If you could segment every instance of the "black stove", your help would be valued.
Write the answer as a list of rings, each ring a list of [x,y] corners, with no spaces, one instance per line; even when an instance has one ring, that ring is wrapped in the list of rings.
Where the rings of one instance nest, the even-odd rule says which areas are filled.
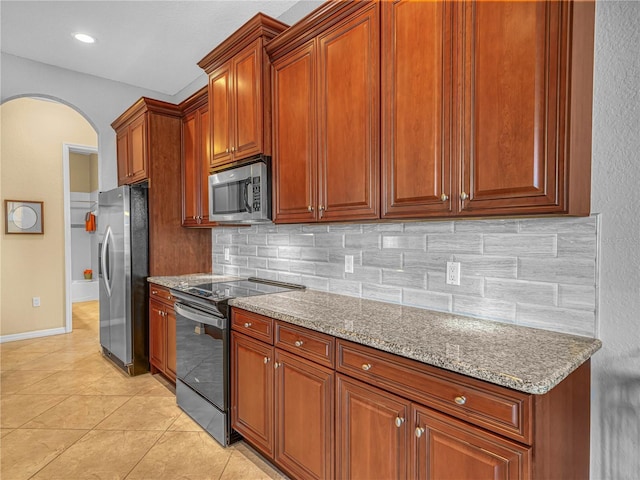
[[[171,292],[181,301],[192,304],[196,304],[202,308],[222,313],[226,318],[227,314],[227,304],[228,300],[233,298],[248,297],[267,294],[280,293],[297,289],[305,289],[302,285],[266,280],[251,277],[247,279],[219,282],[211,282],[187,286],[171,288]]]

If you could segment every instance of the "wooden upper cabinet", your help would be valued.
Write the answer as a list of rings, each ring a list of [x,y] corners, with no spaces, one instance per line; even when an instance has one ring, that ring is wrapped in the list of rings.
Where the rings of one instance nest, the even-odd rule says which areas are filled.
[[[452,215],[452,206],[450,196],[452,179],[449,124],[452,96],[452,3],[443,1],[419,2],[401,0],[382,3],[381,11],[382,85],[382,217],[393,218]]]
[[[210,138],[209,111],[207,91],[206,86],[180,105],[184,113],[182,121],[182,188],[183,206],[182,225],[188,227],[209,227],[214,226],[215,222],[209,222],[208,189],[208,179],[210,164]]]
[[[315,89],[316,70],[315,42],[311,41],[287,55],[273,62],[273,118],[274,140],[273,144],[274,206],[274,215],[278,223],[298,222],[314,222],[317,218],[317,167]]]
[[[212,150],[210,160],[213,168],[260,154],[271,155],[271,107],[269,63],[263,50],[264,44],[288,27],[279,21],[259,13],[241,27],[197,64],[209,74],[209,103]]]
[[[462,115],[456,121],[461,172],[460,211],[466,215],[537,213],[566,213],[580,215],[589,215],[592,78],[593,50],[593,2],[485,2],[467,1],[457,3],[459,21],[456,29],[460,62],[457,75],[461,87],[456,110]]]
[[[378,4],[372,3],[349,17],[335,28],[318,37],[319,66],[319,200],[320,218],[327,221],[354,219],[374,219],[379,217],[379,41]]]
[[[119,127],[116,132],[117,151],[118,185],[128,184],[132,184],[147,180],[149,175],[148,167],[147,136],[147,113],[139,113],[137,116],[124,125]]]
[[[379,219],[379,45],[378,4],[373,2],[327,2],[312,15],[271,42],[266,49],[273,63],[273,94],[275,223]]]

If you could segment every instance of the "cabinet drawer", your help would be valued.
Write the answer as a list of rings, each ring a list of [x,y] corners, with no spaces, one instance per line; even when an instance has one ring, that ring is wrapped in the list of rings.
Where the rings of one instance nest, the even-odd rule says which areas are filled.
[[[175,298],[170,292],[168,288],[151,283],[149,286],[149,298],[155,299],[168,305],[172,309],[175,302]]]
[[[273,345],[273,321],[271,318],[243,310],[234,308],[232,310],[232,322],[231,320],[232,329],[243,333],[251,337],[255,338]]]
[[[337,340],[337,370],[410,399],[519,441],[530,444],[532,439],[531,428],[532,402],[531,395],[495,385],[373,349],[341,340]]]
[[[335,341],[333,337],[309,330],[305,328],[278,321],[276,322],[275,337],[275,346],[323,365],[334,368],[334,355]]]

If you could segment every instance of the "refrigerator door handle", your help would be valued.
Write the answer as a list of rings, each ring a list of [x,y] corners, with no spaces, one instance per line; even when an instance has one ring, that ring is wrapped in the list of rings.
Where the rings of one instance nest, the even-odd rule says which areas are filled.
[[[106,290],[110,298],[112,293],[110,273],[109,269],[110,265],[107,264],[108,260],[107,253],[109,241],[112,236],[112,231],[110,226],[107,226],[102,246],[101,260],[102,262],[102,268]]]

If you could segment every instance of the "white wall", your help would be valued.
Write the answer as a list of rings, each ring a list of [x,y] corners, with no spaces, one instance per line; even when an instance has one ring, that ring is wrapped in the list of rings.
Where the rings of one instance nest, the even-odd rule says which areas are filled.
[[[603,349],[593,357],[592,393],[592,479],[637,479],[640,475],[640,200],[638,192],[640,183],[640,2],[598,1],[596,11],[596,42],[593,133],[592,211],[601,213],[600,294],[600,318],[599,337],[603,342]]]
[[[91,123],[98,133],[100,180],[100,191],[109,190],[117,186],[116,148],[115,134],[110,124],[131,105],[142,96],[147,96],[161,100],[172,101],[171,97],[155,92],[89,75],[79,73],[2,53],[1,86],[2,103],[11,98],[23,96],[42,96],[56,99],[76,109]]]

